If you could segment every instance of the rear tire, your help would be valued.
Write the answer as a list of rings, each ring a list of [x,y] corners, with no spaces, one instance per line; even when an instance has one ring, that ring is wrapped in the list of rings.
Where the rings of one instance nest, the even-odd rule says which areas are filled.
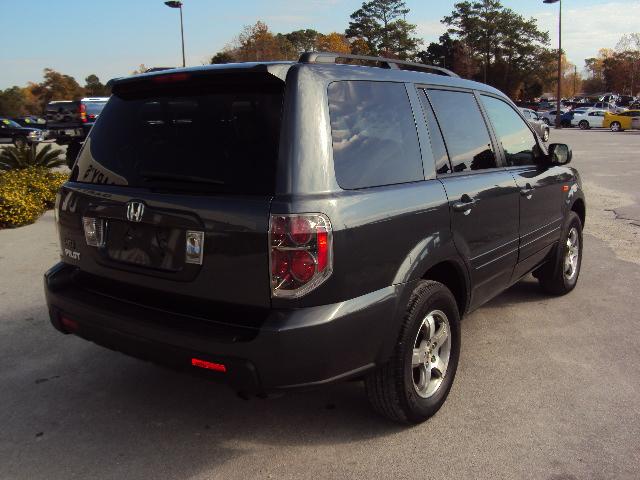
[[[613,122],[610,124],[610,128],[612,132],[619,132],[623,131],[622,127],[620,123],[616,121],[617,122]]]
[[[436,413],[444,403],[452,386],[458,363],[460,351],[460,338],[459,315],[457,304],[450,290],[439,282],[422,280],[418,283],[409,300],[398,339],[391,357],[388,362],[369,374],[365,379],[365,385],[368,398],[374,410],[394,421],[407,424],[415,424],[423,422]]]
[[[584,120],[581,120],[578,125],[580,129],[584,130],[589,129],[590,126],[588,122]]]
[[[575,212],[571,211],[567,218],[560,241],[558,245],[554,259],[535,272],[541,286],[546,292],[556,295],[565,295],[574,289],[577,283],[580,272],[583,248],[582,225],[580,218]]]

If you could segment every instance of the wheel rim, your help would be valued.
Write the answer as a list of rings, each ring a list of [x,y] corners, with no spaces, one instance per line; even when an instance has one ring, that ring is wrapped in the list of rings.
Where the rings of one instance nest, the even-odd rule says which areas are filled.
[[[583,121],[584,122],[580,122],[580,128],[584,130],[585,129],[587,129],[588,125],[587,123]]]
[[[614,131],[618,131],[620,127],[620,124],[616,122],[615,122],[611,124],[611,130]]]
[[[446,376],[451,350],[451,335],[449,322],[445,313],[439,310],[434,310],[427,314],[421,324],[414,341],[411,366],[412,370],[412,378],[415,391],[421,398],[429,398],[437,392]]]
[[[580,254],[580,241],[577,229],[572,227],[567,238],[564,263],[564,275],[567,280],[573,280],[577,274]]]

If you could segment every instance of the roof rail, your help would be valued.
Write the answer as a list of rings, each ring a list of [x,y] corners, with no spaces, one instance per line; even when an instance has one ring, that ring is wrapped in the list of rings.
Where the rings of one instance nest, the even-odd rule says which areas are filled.
[[[392,69],[398,69],[420,71],[430,71],[442,75],[460,78],[457,74],[445,68],[419,63],[381,57],[348,54],[328,52],[305,52],[300,57],[298,63],[336,63],[337,59],[359,60],[363,61],[379,63],[385,68]]]

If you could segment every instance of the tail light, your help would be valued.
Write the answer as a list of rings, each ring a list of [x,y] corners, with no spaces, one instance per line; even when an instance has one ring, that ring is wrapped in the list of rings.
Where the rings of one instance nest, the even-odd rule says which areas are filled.
[[[85,105],[81,103],[79,106],[79,112],[82,123],[87,123],[86,105],[85,107]]]
[[[86,242],[88,246],[99,247],[103,247],[105,244],[104,225],[104,221],[100,219],[88,217],[84,217],[82,218],[85,237]]]
[[[270,272],[272,296],[279,297],[297,298],[306,294],[321,284],[331,275],[333,266],[332,251],[332,230],[330,220],[324,214],[292,214],[290,215],[271,215],[270,220],[269,238],[270,258]]]

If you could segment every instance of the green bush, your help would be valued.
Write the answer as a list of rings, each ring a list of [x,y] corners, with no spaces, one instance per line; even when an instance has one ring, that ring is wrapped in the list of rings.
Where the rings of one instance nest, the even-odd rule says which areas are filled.
[[[68,177],[66,174],[54,172],[46,168],[38,167],[29,167],[21,169],[14,169],[0,173],[0,228],[16,227],[32,223],[40,217],[45,211],[54,205],[56,193]]]

